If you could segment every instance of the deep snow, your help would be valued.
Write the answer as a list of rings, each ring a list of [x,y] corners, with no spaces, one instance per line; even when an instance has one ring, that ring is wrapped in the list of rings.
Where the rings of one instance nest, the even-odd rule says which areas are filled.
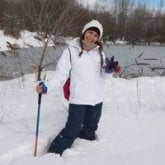
[[[127,80],[110,76],[106,79],[105,90],[105,101],[104,101],[102,117],[97,132],[98,137],[96,141],[90,141],[77,138],[72,146],[72,147],[64,152],[62,157],[54,154],[46,153],[47,148],[51,141],[65,125],[68,111],[67,109],[68,103],[64,100],[61,89],[57,90],[56,93],[50,92],[42,97],[39,137],[38,150],[38,156],[33,158],[36,121],[38,96],[35,89],[37,83],[35,74],[30,74],[16,79],[5,81],[0,81],[0,161],[0,165],[43,165],[47,164],[52,165],[56,164],[61,165],[78,165],[76,164],[94,165],[165,165],[165,156],[165,104],[164,100],[165,96],[165,77],[144,77]],[[0,51],[8,50],[6,45],[6,41],[10,41],[12,43],[17,43],[22,48],[30,44],[35,47],[41,44],[34,40],[35,33],[30,33],[25,31],[21,33],[22,39],[17,40],[4,36],[2,31],[0,31]],[[46,76],[53,76],[53,72],[47,72]]]
[[[65,123],[67,118],[67,103],[64,99],[60,89],[55,93],[50,92],[49,94],[43,95],[42,99],[40,125],[38,149],[38,157],[34,158],[33,155],[35,132],[37,105],[37,95],[35,91],[36,82],[34,73],[24,77],[8,81],[4,81],[0,82],[0,97],[1,101],[0,106],[0,164],[5,165],[29,165],[56,164],[60,165],[65,164],[71,165],[84,164],[92,164],[99,165],[104,164],[121,165],[144,165],[148,164],[153,165],[164,165],[165,161],[164,155],[165,153],[165,105],[164,101],[165,93],[165,78],[161,77],[143,78],[139,78],[128,80],[110,77],[106,79],[106,86],[105,84],[106,93],[102,116],[97,133],[98,139],[94,141],[83,140],[78,138],[74,143],[71,148],[66,150],[61,157],[55,154],[45,153],[50,142],[57,133],[61,130]],[[53,74],[53,72],[49,72],[47,74]]]

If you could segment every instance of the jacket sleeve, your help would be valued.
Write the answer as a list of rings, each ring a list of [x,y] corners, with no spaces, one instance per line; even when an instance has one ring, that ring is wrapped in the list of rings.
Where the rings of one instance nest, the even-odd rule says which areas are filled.
[[[103,66],[105,66],[106,62],[105,64],[105,59],[106,57],[104,52],[102,52],[103,58]]]
[[[104,52],[102,52],[103,56],[103,62],[102,75],[104,78],[108,78],[109,76],[109,74],[106,74],[105,71],[104,66],[105,68],[106,62],[105,63],[106,56]]]
[[[69,76],[69,75],[71,68],[71,64],[70,57],[69,48],[66,48],[63,52],[57,64],[56,69],[54,75],[49,78],[48,76],[46,79],[46,83],[48,87],[48,92],[53,91],[57,88],[63,85]]]

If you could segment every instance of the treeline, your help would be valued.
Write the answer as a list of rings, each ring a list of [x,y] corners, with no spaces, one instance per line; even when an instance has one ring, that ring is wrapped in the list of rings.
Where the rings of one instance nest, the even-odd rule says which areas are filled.
[[[75,36],[80,35],[82,27],[86,22],[92,19],[97,19],[103,24],[104,28],[104,40],[108,40],[114,41],[118,39],[127,41],[134,44],[139,43],[145,43],[149,44],[152,42],[158,42],[161,44],[165,44],[165,14],[162,9],[163,7],[163,1],[160,1],[160,9],[152,9],[143,4],[137,4],[135,0],[114,0],[113,5],[108,9],[103,5],[101,6],[96,4],[93,10],[85,8],[79,4],[76,0],[0,0],[0,29],[5,30],[5,34],[9,34],[16,37],[19,37],[19,32],[26,29],[30,31],[45,32],[45,34],[53,34],[58,37],[59,36]]]

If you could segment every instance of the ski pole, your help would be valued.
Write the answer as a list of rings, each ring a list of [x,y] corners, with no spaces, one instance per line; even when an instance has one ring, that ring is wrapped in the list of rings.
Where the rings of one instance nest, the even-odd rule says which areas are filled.
[[[38,96],[38,105],[37,118],[36,129],[35,140],[34,153],[35,158],[37,155],[37,151],[38,139],[39,125],[40,113],[40,109],[41,101],[42,93],[39,93]]]

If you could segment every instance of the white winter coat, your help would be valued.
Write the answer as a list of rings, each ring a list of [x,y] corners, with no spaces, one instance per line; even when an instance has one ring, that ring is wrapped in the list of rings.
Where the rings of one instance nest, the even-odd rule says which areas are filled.
[[[100,69],[100,61],[99,46],[89,51],[84,50],[82,55],[79,58],[79,54],[81,50],[78,37],[71,42],[69,44],[69,49],[67,48],[64,50],[58,62],[56,69],[55,74],[52,80],[48,81],[47,86],[48,84],[48,90],[51,90],[57,88],[55,87],[63,86],[69,75],[70,69],[71,71],[71,75],[70,77],[71,79],[70,84],[71,82],[70,89],[70,95],[69,102],[73,104],[94,105],[99,103],[103,101],[104,89],[104,73],[101,74]],[[71,56],[71,63],[70,61],[70,57],[69,50],[70,48]],[[105,60],[104,52],[103,56]]]

